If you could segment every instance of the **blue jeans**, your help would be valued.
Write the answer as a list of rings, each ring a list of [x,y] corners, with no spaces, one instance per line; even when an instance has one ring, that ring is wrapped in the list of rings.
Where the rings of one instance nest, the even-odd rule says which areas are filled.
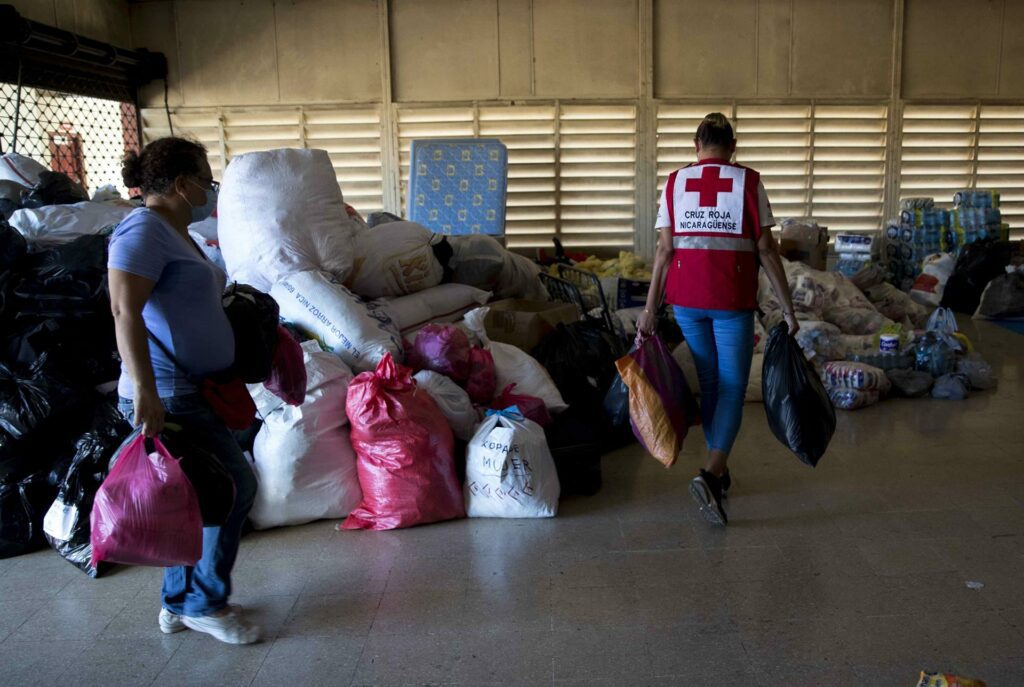
[[[162,592],[162,606],[170,612],[191,617],[201,617],[225,608],[231,593],[231,574],[239,548],[242,529],[255,497],[257,484],[255,475],[234,437],[199,393],[161,398],[167,413],[166,421],[180,425],[190,441],[216,455],[234,479],[236,490],[234,507],[226,522],[220,527],[203,527],[203,554],[196,566],[165,568]],[[134,412],[133,401],[121,397],[119,407],[123,415],[132,423]]]
[[[693,355],[700,385],[702,422],[708,449],[727,453],[731,451],[741,423],[744,399],[749,378],[754,346],[754,311],[703,310],[676,306],[674,310],[676,319]]]

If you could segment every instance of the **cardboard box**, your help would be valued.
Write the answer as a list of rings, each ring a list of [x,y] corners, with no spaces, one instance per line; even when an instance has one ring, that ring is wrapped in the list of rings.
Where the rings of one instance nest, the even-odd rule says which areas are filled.
[[[827,227],[821,227],[812,222],[789,221],[782,224],[780,242],[780,251],[782,256],[791,261],[800,261],[817,270],[825,270],[827,265],[828,249],[828,234]]]
[[[580,320],[580,315],[575,305],[559,302],[546,302],[512,299],[508,299],[488,304],[490,310],[485,320],[486,333],[492,340],[513,345],[528,352],[534,348],[561,323],[567,324]]]

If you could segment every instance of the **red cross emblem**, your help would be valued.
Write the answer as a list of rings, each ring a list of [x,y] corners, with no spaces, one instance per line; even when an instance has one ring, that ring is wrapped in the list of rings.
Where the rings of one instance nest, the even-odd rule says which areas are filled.
[[[733,179],[724,179],[720,177],[720,166],[705,165],[700,179],[690,178],[686,180],[685,192],[699,192],[699,207],[716,207],[718,203],[718,194],[724,192],[731,192],[733,188]]]

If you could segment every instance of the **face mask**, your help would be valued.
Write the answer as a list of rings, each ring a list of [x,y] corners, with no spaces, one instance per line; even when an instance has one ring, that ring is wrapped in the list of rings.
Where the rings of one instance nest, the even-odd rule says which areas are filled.
[[[183,196],[191,208],[191,223],[195,223],[200,222],[210,217],[216,208],[217,202],[217,193],[212,189],[201,189],[205,192],[206,198],[206,202],[201,206],[193,206],[189,202],[187,198]],[[199,186],[190,180],[189,181],[198,187]]]

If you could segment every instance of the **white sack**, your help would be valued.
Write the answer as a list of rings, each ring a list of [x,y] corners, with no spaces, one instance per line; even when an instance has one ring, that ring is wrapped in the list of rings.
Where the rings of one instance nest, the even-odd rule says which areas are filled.
[[[430,395],[437,404],[448,421],[455,436],[464,441],[469,441],[473,436],[480,419],[478,411],[474,407],[468,393],[452,380],[444,375],[428,370],[424,370],[413,375],[419,388]]]
[[[463,236],[449,236],[448,240],[454,252],[449,264],[453,272],[453,282],[469,285],[487,291],[493,291],[497,288],[506,264],[506,249],[495,239],[486,235],[475,234]]]
[[[226,272],[226,266],[224,261],[222,252],[218,245],[209,241],[199,233],[189,229],[189,235],[192,239],[197,244],[208,259],[216,265]]]
[[[533,421],[513,419],[500,415],[492,415],[484,420],[469,445],[466,465],[465,498],[467,517],[534,518],[554,516],[557,512],[560,487],[556,468],[542,428]]]
[[[516,393],[542,399],[550,413],[557,414],[569,408],[547,371],[539,361],[515,346],[489,340],[484,323],[489,308],[484,307],[468,312],[464,322],[480,341],[482,346],[491,352],[495,365],[498,392],[511,384],[517,384]]]
[[[354,241],[355,255],[352,276],[350,281],[353,292],[367,298],[396,297],[419,292],[440,284],[443,277],[443,267],[434,254],[431,242],[442,239],[421,225],[407,220],[389,223],[358,233]]]
[[[46,206],[34,209],[21,209],[14,212],[9,219],[9,224],[29,241],[41,245],[54,245],[69,242],[81,236],[101,234],[115,227],[130,213],[136,208],[126,201],[110,201],[102,202],[84,201],[74,204]]]
[[[15,153],[7,153],[0,156],[0,180],[12,181],[27,188],[33,187],[38,181],[39,177],[43,172],[48,171],[46,167],[31,158]]]
[[[348,386],[353,374],[333,355],[319,351],[308,343],[302,349],[308,380],[305,399],[299,407],[284,405],[267,415],[255,441],[253,453],[258,482],[257,494],[249,517],[257,529],[300,524],[320,519],[336,519],[344,517],[361,501],[362,495],[356,472],[355,455],[350,442],[345,407]]]
[[[450,323],[460,320],[466,312],[487,302],[491,293],[463,284],[451,283],[441,285],[413,294],[387,300],[386,307],[392,319],[402,333],[420,328],[430,323]]]
[[[304,330],[326,349],[339,357],[356,372],[372,370],[386,353],[391,353],[399,363],[403,358],[403,347],[398,330],[380,302],[367,301],[358,297],[340,284],[333,283],[324,275],[315,271],[307,271],[290,276],[273,285],[270,294],[279,305],[282,318]]]
[[[505,263],[495,290],[495,298],[500,299],[524,299],[538,301],[547,301],[551,299],[539,277],[540,271],[540,266],[524,256],[506,250],[505,255]]]
[[[915,280],[910,292],[911,299],[922,305],[930,307],[938,307],[942,300],[946,284],[954,271],[956,262],[953,256],[947,253],[940,253],[926,257],[923,263],[922,272]]]
[[[218,220],[216,216],[211,216],[201,221],[190,224],[188,228],[190,234],[195,233],[201,236],[208,241],[218,241]]]
[[[341,283],[346,282],[352,272],[354,222],[348,217],[332,163],[325,150],[279,149],[244,154],[234,158],[225,171],[218,202],[218,236],[231,279],[267,292],[280,278],[300,272],[314,270],[325,272]]]

